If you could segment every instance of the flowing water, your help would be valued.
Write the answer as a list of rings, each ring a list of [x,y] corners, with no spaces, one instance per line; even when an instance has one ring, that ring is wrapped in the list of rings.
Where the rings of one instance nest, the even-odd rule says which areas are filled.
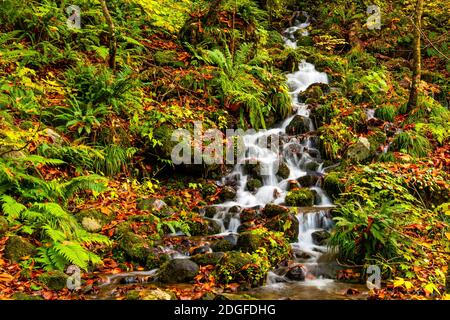
[[[231,186],[237,190],[235,200],[216,205],[216,213],[213,218],[222,226],[222,235],[237,235],[240,224],[240,212],[246,208],[261,210],[268,203],[284,205],[286,195],[289,188],[289,182],[308,175],[319,177],[316,184],[309,187],[315,194],[316,201],[314,207],[298,208],[299,234],[297,241],[291,244],[294,254],[295,262],[303,268],[306,277],[305,281],[294,281],[286,276],[286,267],[269,272],[266,285],[248,292],[258,298],[265,299],[340,299],[347,298],[344,293],[351,285],[332,280],[335,271],[331,265],[327,247],[314,242],[313,235],[316,231],[330,230],[333,226],[330,210],[334,207],[320,185],[324,172],[323,163],[317,145],[318,138],[314,133],[314,126],[309,117],[308,106],[299,101],[299,94],[312,84],[319,83],[329,84],[326,73],[318,72],[312,64],[302,61],[299,65],[298,71],[287,75],[287,81],[295,113],[273,128],[244,135],[242,138],[244,143],[244,152],[238,163],[230,173],[222,179],[221,184]],[[139,282],[143,279],[154,278],[155,270],[150,271],[106,276],[105,286],[115,287],[119,284]],[[306,28],[309,24],[309,17],[306,22],[300,23],[286,30],[284,36],[286,46],[296,48],[295,34],[307,34]],[[289,135],[285,129],[297,115],[302,116],[310,132],[300,135]],[[245,166],[249,163],[258,164],[262,186],[252,191],[248,190],[247,184],[251,176]],[[285,163],[289,169],[289,176],[283,179],[277,174],[281,163]],[[188,256],[180,254],[176,257],[188,258]]]

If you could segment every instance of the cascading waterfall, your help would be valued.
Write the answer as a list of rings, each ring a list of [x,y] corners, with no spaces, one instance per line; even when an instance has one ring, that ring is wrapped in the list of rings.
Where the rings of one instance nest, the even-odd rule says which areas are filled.
[[[317,145],[317,136],[313,135],[314,127],[309,117],[308,106],[303,103],[299,102],[299,94],[315,83],[329,83],[326,73],[318,72],[312,64],[302,61],[299,65],[298,71],[287,75],[287,83],[289,87],[295,114],[287,118],[275,128],[242,136],[245,147],[244,156],[229,175],[223,178],[222,183],[237,188],[236,199],[217,205],[217,212],[214,217],[222,226],[223,234],[234,234],[238,232],[240,211],[245,208],[262,209],[266,204],[271,203],[283,205],[288,191],[289,181],[296,180],[306,175],[323,176],[322,162]],[[328,249],[314,242],[312,235],[316,231],[331,229],[332,223],[329,211],[332,204],[318,183],[310,187],[316,194],[317,199],[315,206],[304,210],[300,207],[297,216],[299,223],[299,234],[298,241],[292,244],[296,260],[304,266],[312,277],[319,276],[317,259]],[[251,177],[246,170],[246,164],[250,161],[260,164],[262,186],[253,191],[248,190],[247,183]],[[285,131],[289,124],[299,114],[307,123],[310,132],[303,135],[290,135]],[[286,30],[284,36],[286,46],[296,47],[294,33],[298,32],[305,33],[305,28],[310,25],[308,20]],[[289,176],[285,179],[281,178],[277,173],[278,166],[283,161],[289,169]],[[260,143],[276,137],[280,143],[279,149],[274,150],[269,146]],[[269,274],[268,283],[284,281],[283,275],[276,272]]]

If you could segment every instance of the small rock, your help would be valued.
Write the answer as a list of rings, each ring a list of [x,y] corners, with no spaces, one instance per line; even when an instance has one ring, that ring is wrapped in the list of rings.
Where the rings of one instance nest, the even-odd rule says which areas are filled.
[[[204,212],[204,216],[208,218],[212,218],[216,215],[217,211],[217,207],[213,206],[206,206]]]
[[[62,145],[64,142],[63,138],[56,132],[53,130],[49,128],[46,128],[44,131],[46,135],[51,141],[52,144],[56,146],[62,146]]]
[[[354,162],[361,162],[371,157],[371,148],[370,143],[367,138],[363,137],[359,137],[358,142],[352,145],[348,148],[346,156],[349,161]]]
[[[35,247],[27,240],[19,236],[11,236],[6,243],[4,252],[7,259],[13,262],[18,262],[25,257],[30,256],[34,253]]]
[[[237,206],[233,206],[227,211],[230,213],[239,213],[242,209],[241,207],[236,205]]]
[[[84,217],[81,223],[84,229],[90,232],[97,232],[101,231],[102,227],[101,223],[97,220],[92,218]]]
[[[235,199],[236,197],[236,190],[232,187],[228,186],[224,186],[220,193],[220,199],[223,201],[231,201]]]
[[[39,281],[46,285],[49,289],[54,290],[61,290],[65,288],[66,288],[67,284],[68,275],[61,271],[50,271],[48,272],[43,274],[38,277]]]
[[[205,245],[204,246],[200,246],[193,249],[191,253],[191,255],[194,255],[207,253],[211,252],[211,248],[209,246]]]
[[[301,265],[297,264],[292,267],[291,266],[286,274],[286,278],[287,278],[294,281],[303,281],[305,280],[306,272],[305,268]]]
[[[253,209],[247,208],[248,209],[244,209],[240,214],[240,219],[242,223],[254,220],[257,218],[258,214],[258,212],[257,211]]]
[[[278,170],[277,175],[283,179],[287,179],[288,178],[290,174],[290,170],[288,166],[285,162],[280,162],[278,168]]]
[[[320,178],[320,175],[311,173],[312,174],[308,174],[297,179],[297,180],[301,185],[303,187],[308,187],[315,186]]]
[[[250,179],[247,183],[247,189],[250,191],[255,191],[262,186],[262,183],[260,179]]]
[[[296,115],[291,121],[286,128],[286,133],[290,135],[304,134],[305,133],[309,132],[309,120],[306,116]]]
[[[324,230],[317,230],[319,231],[314,231],[311,235],[313,242],[317,245],[318,245],[322,246],[326,244],[326,242],[330,236],[330,234],[328,231]]]
[[[286,205],[290,206],[301,207],[308,207],[313,205],[314,204],[315,196],[313,192],[310,189],[306,188],[303,188],[294,190],[288,192],[285,199]]]

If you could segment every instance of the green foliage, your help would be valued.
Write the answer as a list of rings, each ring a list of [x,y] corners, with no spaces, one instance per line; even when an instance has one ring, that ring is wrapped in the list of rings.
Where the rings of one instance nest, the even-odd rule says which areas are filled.
[[[391,147],[391,150],[406,153],[414,157],[425,157],[431,150],[431,145],[428,139],[416,132],[412,131],[405,131],[396,135],[393,140]]]
[[[40,238],[43,242],[43,246],[38,249],[40,257],[35,260],[43,265],[46,270],[50,270],[54,269],[63,270],[68,264],[75,264],[86,271],[90,262],[96,264],[102,261],[99,257],[86,249],[82,245],[94,244],[110,245],[111,241],[103,235],[91,234],[81,228],[81,227],[73,216],[65,211],[61,206],[55,203],[34,203],[28,208],[11,197],[3,194],[0,199],[3,204],[2,209],[7,218],[11,222],[22,222],[21,231],[28,234],[38,234]]]
[[[385,105],[380,107],[375,110],[375,117],[385,121],[392,122],[394,121],[394,118],[396,114],[396,110],[394,106],[390,105]]]

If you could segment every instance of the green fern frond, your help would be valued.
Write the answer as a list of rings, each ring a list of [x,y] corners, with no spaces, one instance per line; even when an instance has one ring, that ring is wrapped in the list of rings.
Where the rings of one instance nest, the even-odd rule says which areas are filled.
[[[13,198],[7,195],[1,195],[0,200],[3,204],[2,205],[3,214],[4,213],[10,221],[15,220],[20,217],[21,213],[25,211],[27,209],[23,204],[19,203]]]

